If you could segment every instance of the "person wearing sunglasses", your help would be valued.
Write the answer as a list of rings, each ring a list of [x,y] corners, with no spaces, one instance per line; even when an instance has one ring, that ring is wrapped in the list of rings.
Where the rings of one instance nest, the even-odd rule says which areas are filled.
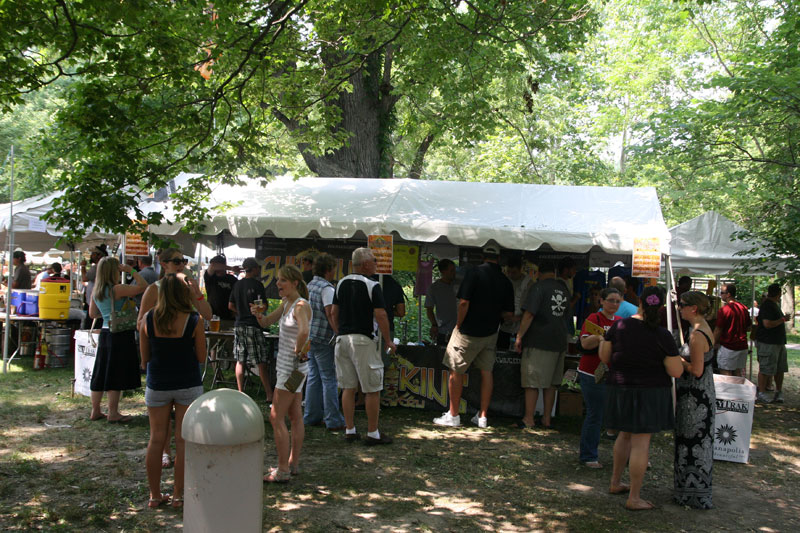
[[[210,320],[212,316],[211,307],[200,290],[196,280],[191,277],[191,273],[185,270],[188,261],[178,248],[166,248],[158,252],[158,257],[161,268],[160,279],[169,274],[174,274],[189,286],[193,306],[203,319]],[[138,316],[139,327],[141,327],[146,313],[154,307],[157,301],[159,280],[149,286],[143,295]]]

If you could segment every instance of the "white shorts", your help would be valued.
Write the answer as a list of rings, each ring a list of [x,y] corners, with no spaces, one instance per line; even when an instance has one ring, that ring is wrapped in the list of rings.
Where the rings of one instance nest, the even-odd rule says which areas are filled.
[[[746,364],[748,350],[731,350],[723,346],[720,346],[717,355],[717,366],[723,370],[733,371],[738,369],[745,368]]]

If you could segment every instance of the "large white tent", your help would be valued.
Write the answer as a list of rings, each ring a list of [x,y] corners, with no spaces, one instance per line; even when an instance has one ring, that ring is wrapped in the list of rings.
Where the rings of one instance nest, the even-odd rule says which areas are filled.
[[[45,222],[43,218],[46,213],[52,209],[53,200],[62,195],[63,191],[37,196],[14,202],[13,211],[14,247],[22,250],[36,252],[46,252],[56,246],[56,242],[63,236],[63,232],[57,229],[54,224]],[[9,215],[11,206],[9,203],[0,205],[0,243],[7,249],[10,237],[11,219]],[[86,235],[82,241],[76,245],[76,249],[85,249],[103,242],[115,241],[118,237],[112,234],[92,232]],[[62,243],[59,247],[60,250],[67,250],[68,246]]]
[[[668,255],[670,235],[662,216],[655,188],[559,186],[524,184],[414,180],[407,179],[299,178],[278,177],[266,184],[259,180],[245,179],[242,186],[219,185],[212,193],[207,205],[212,208],[225,202],[234,206],[206,221],[203,233],[209,242],[226,229],[236,241],[270,235],[281,238],[315,237],[337,239],[362,238],[366,235],[392,233],[405,241],[423,243],[448,243],[459,246],[481,246],[492,240],[509,249],[534,250],[546,244],[556,251],[579,253],[602,250],[605,254],[630,256],[636,237],[658,237],[663,253]],[[170,220],[175,216],[169,201],[142,203],[146,212],[160,211]],[[182,223],[169,223],[150,228],[155,234],[178,237]]]
[[[741,266],[743,261],[758,259],[763,255],[744,253],[759,244],[735,239],[736,232],[744,232],[743,228],[722,215],[713,211],[709,211],[693,219],[670,228],[671,240],[671,262],[674,270],[681,273],[719,275],[728,274]],[[761,268],[748,272],[754,275],[774,275],[780,268]]]

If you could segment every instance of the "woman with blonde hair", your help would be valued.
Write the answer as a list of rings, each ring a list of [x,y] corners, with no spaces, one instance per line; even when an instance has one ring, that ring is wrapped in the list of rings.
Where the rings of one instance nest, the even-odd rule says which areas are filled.
[[[716,403],[712,368],[713,352],[713,333],[704,317],[710,306],[709,298],[700,291],[687,291],[680,296],[679,306],[681,317],[691,324],[689,339],[680,350],[684,373],[676,381],[676,409],[674,487],[674,498],[678,504],[700,509],[712,509],[712,483],[714,412]]]
[[[188,275],[185,269],[187,262],[179,248],[164,248],[159,251],[157,255],[161,268],[160,278],[151,285],[145,292],[140,303],[138,318],[138,328],[143,327],[146,314],[156,305],[160,283],[166,275],[172,274],[185,283],[190,291],[190,298],[194,308],[202,318],[208,320],[212,319],[212,311],[209,303],[205,299],[196,281]],[[172,464],[170,456],[170,429],[168,426],[162,456],[162,467],[167,468]]]
[[[145,399],[150,423],[150,435],[146,456],[146,466],[150,495],[148,506],[153,508],[169,502],[170,497],[161,493],[160,486],[162,467],[161,453],[169,436],[170,413],[175,407],[175,435],[176,447],[174,487],[172,502],[173,507],[183,507],[183,484],[185,443],[182,437],[182,420],[190,404],[204,392],[199,364],[205,361],[206,349],[204,326],[197,312],[193,310],[189,286],[175,274],[168,274],[160,281],[157,302],[154,308],[146,313],[144,323],[140,327],[140,340],[143,366],[147,371]]]
[[[212,316],[210,304],[206,301],[197,283],[185,269],[187,262],[179,248],[166,248],[159,251],[157,255],[161,268],[161,278],[168,274],[174,274],[189,287],[193,306],[203,319],[210,320]],[[159,278],[144,294],[139,308],[138,325],[142,327],[142,322],[147,312],[155,306],[158,296]]]
[[[297,370],[306,376],[308,372],[307,344],[312,313],[308,299],[308,290],[300,270],[293,265],[286,265],[279,270],[277,281],[278,290],[282,300],[277,309],[265,316],[261,310],[253,306],[251,308],[261,327],[265,328],[279,320],[279,339],[277,361],[277,378],[270,415],[278,457],[278,465],[270,471],[263,481],[275,483],[285,483],[289,481],[292,474],[297,474],[300,454],[304,437],[302,402],[302,381],[296,384],[293,391],[287,389],[286,383],[293,371]],[[291,443],[285,420],[288,414],[292,429]]]
[[[89,315],[92,319],[103,318],[103,326],[100,332],[90,387],[92,407],[90,420],[107,419],[109,423],[125,423],[131,420],[130,416],[121,414],[119,410],[119,401],[122,390],[138,389],[141,385],[138,354],[136,346],[134,329],[115,333],[110,332],[112,299],[116,311],[121,311],[125,298],[141,294],[147,287],[148,283],[128,265],[121,264],[114,256],[101,258],[97,265],[97,272],[89,309]],[[130,273],[137,284],[120,285],[120,272]],[[101,410],[101,402],[104,391],[108,393],[108,415],[103,414]]]

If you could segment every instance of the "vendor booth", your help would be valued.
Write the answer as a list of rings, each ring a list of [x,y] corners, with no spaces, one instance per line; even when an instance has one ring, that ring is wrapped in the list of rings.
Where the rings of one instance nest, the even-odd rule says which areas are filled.
[[[670,238],[654,188],[574,187],[524,184],[413,180],[409,179],[291,178],[281,177],[264,184],[262,180],[244,178],[242,186],[218,185],[206,203],[209,208],[226,203],[234,206],[206,221],[199,240],[213,247],[222,233],[226,242],[251,247],[255,242],[256,256],[265,262],[264,279],[269,278],[283,263],[294,262],[304,247],[315,247],[347,259],[354,248],[365,245],[369,234],[391,234],[396,244],[418,246],[423,252],[439,257],[470,258],[491,240],[507,251],[513,250],[551,259],[571,254],[584,265],[612,267],[619,259],[630,264],[636,238],[651,238],[659,244],[656,253],[668,254]],[[387,367],[384,403],[441,409],[448,403],[440,346],[399,346],[399,357]],[[499,352],[496,370],[496,383],[492,411],[518,417],[522,409],[518,353]],[[197,239],[181,234],[182,223],[167,223],[149,228],[155,234],[172,237],[186,249],[193,249]],[[480,377],[476,371],[464,390],[465,410],[476,404]],[[143,202],[144,212],[161,211],[169,221],[175,213],[169,200]],[[181,175],[174,181],[183,183],[189,175]],[[342,273],[349,271],[345,260]]]
[[[3,307],[2,322],[10,330],[16,325],[17,332],[15,336],[3,335],[4,371],[16,354],[33,355],[43,344],[58,347],[42,356],[42,364],[55,367],[67,365],[72,354],[71,341],[67,343],[64,339],[72,336],[65,333],[68,327],[70,290],[58,295],[66,304],[66,310],[53,314],[39,314],[39,299],[43,294],[46,299],[52,297],[44,285],[42,289],[23,291],[16,295],[9,293],[8,311],[15,310],[6,317],[6,307]],[[52,209],[54,200],[64,193],[60,191],[55,193],[40,195],[0,206],[0,241],[5,252],[9,252],[9,245],[13,242],[14,250],[54,254],[60,252],[71,255],[76,250],[87,249],[104,241],[117,240],[115,235],[99,232],[90,232],[79,244],[72,246],[58,242],[64,235],[53,223],[43,220],[44,215]],[[14,337],[17,341],[13,351],[6,348],[6,344],[14,344]],[[10,254],[4,252],[3,257],[5,262]],[[23,306],[15,305],[15,299]],[[60,250],[55,249],[56,244],[60,246]],[[76,319],[77,314],[73,314],[71,318]],[[33,333],[26,333],[29,327]],[[9,216],[13,210],[13,219]],[[27,341],[21,340],[30,337]]]

